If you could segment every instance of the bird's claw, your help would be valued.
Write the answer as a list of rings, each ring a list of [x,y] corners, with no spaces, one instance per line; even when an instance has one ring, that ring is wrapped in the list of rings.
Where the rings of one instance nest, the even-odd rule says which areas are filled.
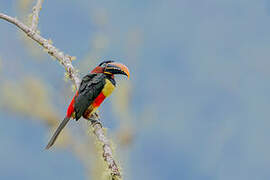
[[[100,121],[100,120],[99,116],[96,112],[92,114],[90,118],[87,119],[91,122],[91,126],[92,124],[93,126],[97,124],[98,124],[102,125]]]

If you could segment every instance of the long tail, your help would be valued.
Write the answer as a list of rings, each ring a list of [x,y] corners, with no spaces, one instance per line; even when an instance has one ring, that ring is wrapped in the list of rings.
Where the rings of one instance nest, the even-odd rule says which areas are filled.
[[[46,145],[46,149],[49,149],[55,142],[58,136],[63,129],[66,125],[70,119],[70,117],[65,117],[64,119],[58,127],[57,129],[51,138],[47,146]]]

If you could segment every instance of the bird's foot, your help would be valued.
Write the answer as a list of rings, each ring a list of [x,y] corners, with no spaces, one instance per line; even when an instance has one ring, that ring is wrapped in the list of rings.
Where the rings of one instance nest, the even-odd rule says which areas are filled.
[[[95,119],[100,120],[100,117],[98,113],[96,112],[91,115],[95,118]]]
[[[100,124],[102,126],[101,122],[100,121],[99,115],[97,113],[93,113],[90,118],[87,119],[91,122],[91,126],[92,124],[93,126],[97,124]]]

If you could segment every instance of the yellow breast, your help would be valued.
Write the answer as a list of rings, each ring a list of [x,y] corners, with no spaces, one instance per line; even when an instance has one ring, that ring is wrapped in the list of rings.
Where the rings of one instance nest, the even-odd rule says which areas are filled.
[[[105,80],[106,82],[104,87],[102,91],[102,92],[106,98],[107,97],[110,96],[110,95],[113,91],[115,87],[110,80],[106,79]]]

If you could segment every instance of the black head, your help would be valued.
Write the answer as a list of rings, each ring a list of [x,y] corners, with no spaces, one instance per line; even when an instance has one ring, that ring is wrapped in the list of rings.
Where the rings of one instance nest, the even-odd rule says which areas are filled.
[[[96,68],[91,71],[91,73],[103,73],[109,76],[114,77],[114,75],[118,74],[127,75],[125,76],[129,77],[129,72],[128,68],[124,65],[120,63],[115,62],[110,60],[111,61],[104,61],[97,66]]]
[[[103,67],[107,67],[105,66],[109,63],[115,62],[116,61],[109,60],[108,61],[104,61],[99,64],[98,66]]]

